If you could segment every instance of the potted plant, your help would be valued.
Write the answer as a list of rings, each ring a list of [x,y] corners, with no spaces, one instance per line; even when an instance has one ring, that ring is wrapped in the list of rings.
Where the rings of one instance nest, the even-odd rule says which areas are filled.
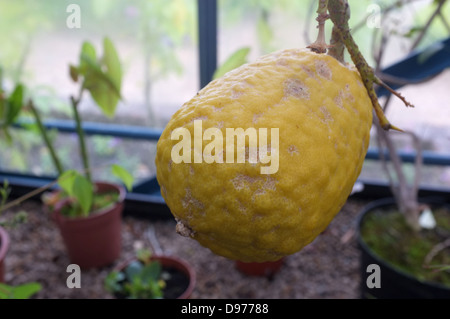
[[[12,228],[25,221],[27,216],[25,212],[21,211],[8,220],[0,220],[0,299],[27,299],[40,291],[42,287],[40,283],[36,282],[31,282],[13,286],[5,283],[5,258],[9,248],[10,239],[6,228]],[[7,202],[10,193],[10,189],[7,180],[4,180],[3,184],[0,188],[0,215],[5,210],[13,205],[14,203],[10,206]]]
[[[51,211],[52,217],[59,229],[64,242],[71,262],[76,264],[83,268],[89,268],[106,266],[112,263],[120,256],[121,248],[121,234],[122,214],[125,197],[125,190],[122,186],[110,183],[102,182],[95,182],[95,189],[90,190],[93,192],[92,204],[88,212],[84,213],[79,207],[85,202],[84,197],[80,200],[72,193],[65,191],[57,191],[44,199],[44,201]],[[60,196],[69,196],[65,199],[56,201],[53,207],[49,199],[52,197],[60,198]]]
[[[421,298],[446,299],[450,298],[450,278],[449,271],[450,255],[448,251],[450,246],[448,234],[450,230],[449,224],[450,208],[442,203],[422,199],[419,203],[426,204],[428,208],[422,212],[422,216],[428,215],[433,217],[422,218],[422,225],[420,230],[413,230],[407,222],[404,215],[394,198],[386,198],[371,202],[362,209],[358,221],[358,245],[361,251],[360,271],[361,275],[361,298],[368,298],[394,299],[401,298]],[[371,265],[377,265],[379,270],[378,282],[370,277],[368,270]]]
[[[389,183],[393,197],[379,199],[371,202],[361,209],[358,219],[358,246],[361,251],[360,271],[362,276],[361,287],[361,297],[366,298],[450,298],[450,239],[450,205],[442,198],[422,198],[418,196],[422,159],[420,142],[417,136],[411,132],[405,132],[413,138],[416,149],[415,174],[414,182],[409,182],[405,173],[403,163],[392,140],[392,136],[378,128],[377,133],[383,166],[389,179]],[[366,282],[368,275],[367,270],[370,265],[378,265],[380,276],[378,284]],[[390,157],[391,168],[383,154],[385,147]]]
[[[176,257],[164,255],[153,255],[149,249],[137,249],[136,255],[115,267],[106,277],[104,281],[105,289],[117,299],[188,299],[191,295],[196,283],[196,277],[195,272],[191,266],[185,261]]]
[[[363,209],[358,219],[358,241],[361,252],[361,297],[366,298],[450,298],[450,275],[448,271],[450,262],[450,241],[448,240],[450,232],[450,210],[441,204],[446,200],[434,201],[419,198],[418,194],[421,172],[422,158],[420,141],[414,133],[402,131],[400,134],[411,137],[416,150],[415,175],[410,182],[405,174],[402,160],[398,154],[392,135],[387,129],[392,128],[399,130],[386,121],[375,123],[382,164],[387,174],[393,197],[372,202]],[[389,88],[372,70],[359,52],[348,27],[349,10],[347,1],[329,0],[328,7],[334,25],[332,40],[333,47],[330,51],[335,54],[341,49],[347,48],[356,66],[355,59],[360,61],[358,67],[374,103],[378,103],[376,93],[369,87],[374,84],[382,86],[391,93],[386,100],[383,108],[377,108],[385,111],[392,95],[397,95],[408,106],[413,106],[396,92]],[[383,34],[379,51],[375,53],[377,65],[374,69],[378,71],[383,48],[387,35]],[[445,1],[438,1],[433,3],[436,7],[435,13],[431,19],[438,15]],[[418,40],[422,39],[430,23],[420,30]],[[389,163],[385,155],[386,149],[389,156]],[[370,269],[379,273],[368,274]],[[406,79],[397,79],[404,83]],[[395,8],[396,4],[388,10]],[[415,41],[415,47],[419,41]]]
[[[9,220],[0,220],[0,299],[27,299],[31,297],[41,290],[42,287],[40,283],[36,282],[29,282],[14,286],[5,283],[5,258],[9,248],[10,243],[10,239],[6,228],[14,227],[26,220],[26,212],[20,212],[15,215]],[[4,180],[4,184],[0,188],[0,213],[7,209],[10,206],[6,204],[10,191],[9,185],[7,180]]]
[[[102,181],[94,181],[92,175],[92,167],[90,167],[88,150],[86,144],[79,108],[83,96],[87,91],[106,116],[111,117],[115,114],[115,109],[121,97],[120,93],[122,74],[119,58],[113,43],[106,37],[103,42],[103,56],[98,58],[94,46],[88,42],[83,43],[78,66],[70,65],[70,76],[72,80],[80,85],[78,95],[71,97],[71,103],[79,144],[80,155],[84,170],[80,171],[72,169],[64,170],[55,150],[42,123],[41,117],[31,99],[26,106],[33,114],[38,128],[48,149],[56,169],[59,175],[57,181],[59,188],[53,191],[44,193],[42,199],[46,210],[50,212],[59,229],[67,249],[71,262],[77,264],[82,268],[101,267],[110,264],[119,257],[121,249],[121,217],[126,192],[125,188],[132,189],[133,177],[123,168],[115,163],[111,167],[111,173],[121,180],[122,184]]]

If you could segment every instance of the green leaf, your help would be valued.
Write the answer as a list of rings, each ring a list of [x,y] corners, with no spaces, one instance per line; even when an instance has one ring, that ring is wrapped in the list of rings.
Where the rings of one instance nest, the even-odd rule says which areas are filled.
[[[2,91],[3,85],[3,76],[4,72],[3,67],[0,66],[0,91]]]
[[[125,276],[123,272],[112,270],[106,277],[104,281],[104,285],[106,290],[111,293],[121,292],[122,288],[120,282],[125,279]]]
[[[403,36],[407,38],[411,38],[423,30],[423,27],[421,26],[419,27],[412,27],[408,32],[403,35]]]
[[[159,279],[161,271],[161,265],[160,263],[155,261],[156,262],[151,262],[150,264],[146,265],[142,271],[141,277],[143,282],[156,281]]]
[[[59,177],[57,181],[59,186],[60,186],[65,193],[69,196],[74,196],[73,189],[75,179],[77,175],[79,175],[78,171],[72,170],[68,170],[59,176]]]
[[[97,78],[92,78],[90,83],[87,87],[92,97],[96,103],[100,108],[104,115],[110,118],[112,118],[115,114],[116,109],[120,98],[115,88],[114,88],[107,82],[102,82],[102,76]]]
[[[13,92],[11,94],[8,100],[8,108],[7,113],[6,120],[8,124],[12,124],[15,121],[21,110],[23,105],[24,87],[20,84],[18,84],[15,88]]]
[[[70,65],[69,68],[69,72],[71,79],[75,82],[77,82],[79,77],[79,73],[80,73],[78,68],[72,65]]]
[[[247,57],[250,51],[250,47],[243,47],[234,52],[215,72],[212,79],[216,79],[221,77],[228,72],[246,63],[247,63]]]
[[[34,282],[30,282],[32,283],[28,283],[20,285],[15,287],[13,295],[15,299],[27,299],[41,290],[42,287],[40,283]]]
[[[0,299],[27,299],[29,298],[41,290],[42,286],[36,282],[32,282],[16,286],[11,286],[4,284],[0,283]]]
[[[80,60],[79,62],[80,64],[78,68],[79,72],[85,77],[88,71],[92,66],[97,64],[97,59],[95,47],[89,42],[85,41],[87,42],[83,42],[81,51],[80,56]]]
[[[83,85],[89,92],[96,103],[107,117],[113,117],[118,103],[121,98],[121,92],[122,71],[117,52],[109,38],[104,38],[104,55],[101,61],[98,61],[93,46],[88,42],[84,43],[80,59],[80,65],[78,70],[84,77],[84,81]]]
[[[120,87],[116,86],[117,78],[117,67],[115,67],[110,72],[109,67],[105,66],[106,71],[104,73],[102,66],[98,60],[94,46],[89,42],[84,42],[81,49],[80,60],[80,64],[78,68],[78,73],[84,76],[84,81],[83,85],[89,92],[94,100],[106,116],[111,117],[114,115],[117,104],[120,98]],[[111,49],[111,45],[105,44],[106,50],[108,50],[108,59],[110,64],[114,64],[114,55],[115,51]],[[111,77],[110,73],[113,74],[114,78]]]
[[[136,251],[136,255],[137,259],[143,263],[143,264],[147,264],[149,263],[151,259],[152,253],[148,248],[141,248]]]
[[[93,202],[93,186],[91,182],[85,177],[79,174],[75,178],[73,185],[73,195],[79,203],[84,215],[86,216],[89,215],[90,210]]]
[[[3,98],[0,97],[0,127],[2,127],[6,126],[6,122],[5,118],[7,111],[7,101]],[[0,94],[4,94],[4,93],[0,88]]]
[[[106,67],[106,74],[110,77],[116,88],[119,93],[121,91],[122,73],[121,65],[118,54],[113,44],[109,38],[105,38],[103,45],[104,51],[103,62]]]
[[[10,146],[12,145],[13,140],[11,134],[9,133],[8,126],[6,126],[0,125],[0,126],[2,129],[3,136],[6,141],[7,145]]]
[[[126,278],[131,282],[135,279],[133,278],[138,278],[142,271],[143,267],[142,263],[141,263],[138,261],[133,261],[129,263],[125,270]]]
[[[122,181],[125,185],[129,192],[130,191],[131,191],[133,186],[134,178],[127,170],[120,166],[116,164],[113,164],[111,168],[112,174],[114,175]]]
[[[68,196],[73,197],[77,201],[81,208],[83,215],[87,216],[89,214],[93,201],[93,191],[94,189],[92,183],[85,177],[81,174],[75,170],[66,170],[58,179],[58,184]]]
[[[22,123],[21,126],[24,129],[29,132],[33,133],[40,136],[41,132],[39,128],[39,125],[35,122],[30,122],[28,123]]]

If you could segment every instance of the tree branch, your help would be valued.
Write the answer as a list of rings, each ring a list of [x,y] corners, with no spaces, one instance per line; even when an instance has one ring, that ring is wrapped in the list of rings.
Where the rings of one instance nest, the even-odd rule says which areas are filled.
[[[392,129],[402,131],[390,123],[385,116],[383,111],[379,103],[378,98],[374,89],[374,83],[376,83],[376,77],[372,68],[368,64],[359,49],[350,32],[350,29],[348,24],[348,20],[343,20],[341,16],[343,12],[349,11],[349,8],[347,0],[329,0],[328,6],[330,17],[335,27],[336,32],[339,33],[340,39],[345,45],[355,66],[359,72],[364,85],[370,98],[381,127],[386,130]]]
[[[330,42],[331,46],[330,50],[329,50],[328,54],[336,59],[342,63],[344,63],[344,55],[345,45],[342,39],[341,40],[341,35],[337,27],[334,23],[338,23],[339,25],[344,24],[349,20],[350,16],[350,11],[348,3],[343,3],[339,9],[335,7],[336,5],[332,0],[329,4],[329,11],[331,6],[333,6],[332,10],[335,17],[333,22],[333,26],[331,38]],[[341,10],[338,15],[335,12],[339,10]]]
[[[419,35],[411,47],[411,51],[415,49],[419,44],[422,40],[428,30],[435,18],[441,14],[441,10],[444,4],[447,0],[439,0],[439,1],[438,5],[436,9],[430,17],[426,23],[424,27]]]

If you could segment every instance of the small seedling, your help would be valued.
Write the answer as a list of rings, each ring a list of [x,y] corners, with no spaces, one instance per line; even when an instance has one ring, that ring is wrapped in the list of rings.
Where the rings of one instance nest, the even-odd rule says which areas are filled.
[[[156,260],[152,260],[151,253],[148,249],[141,249],[136,252],[136,259],[129,263],[123,270],[119,271],[115,270],[109,273],[105,279],[105,289],[114,295],[118,298],[135,299],[159,299],[163,298],[163,292],[166,285],[166,281],[165,274],[162,270],[161,264]]]

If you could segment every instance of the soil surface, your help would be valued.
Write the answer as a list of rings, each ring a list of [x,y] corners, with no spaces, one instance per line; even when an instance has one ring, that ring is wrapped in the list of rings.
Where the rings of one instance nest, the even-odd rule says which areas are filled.
[[[5,280],[7,284],[14,285],[32,281],[40,282],[43,288],[32,298],[41,299],[99,299],[112,298],[104,289],[103,282],[108,272],[117,264],[133,256],[134,249],[143,246],[150,247],[154,252],[178,256],[191,264],[197,275],[195,288],[191,296],[192,299],[328,299],[358,299],[360,278],[359,257],[354,230],[358,213],[365,203],[361,201],[350,199],[326,230],[300,252],[286,257],[280,270],[272,277],[254,277],[246,275],[237,270],[234,261],[216,255],[193,240],[179,236],[175,231],[175,223],[172,219],[153,221],[124,215],[122,237],[123,249],[120,257],[113,265],[99,269],[81,270],[81,288],[67,288],[66,281],[71,273],[66,271],[70,262],[66,254],[64,245],[57,228],[48,215],[44,214],[40,202],[30,201],[5,213],[2,218],[10,216],[16,211],[21,210],[28,212],[28,221],[8,231],[12,242],[5,261],[6,269]]]

